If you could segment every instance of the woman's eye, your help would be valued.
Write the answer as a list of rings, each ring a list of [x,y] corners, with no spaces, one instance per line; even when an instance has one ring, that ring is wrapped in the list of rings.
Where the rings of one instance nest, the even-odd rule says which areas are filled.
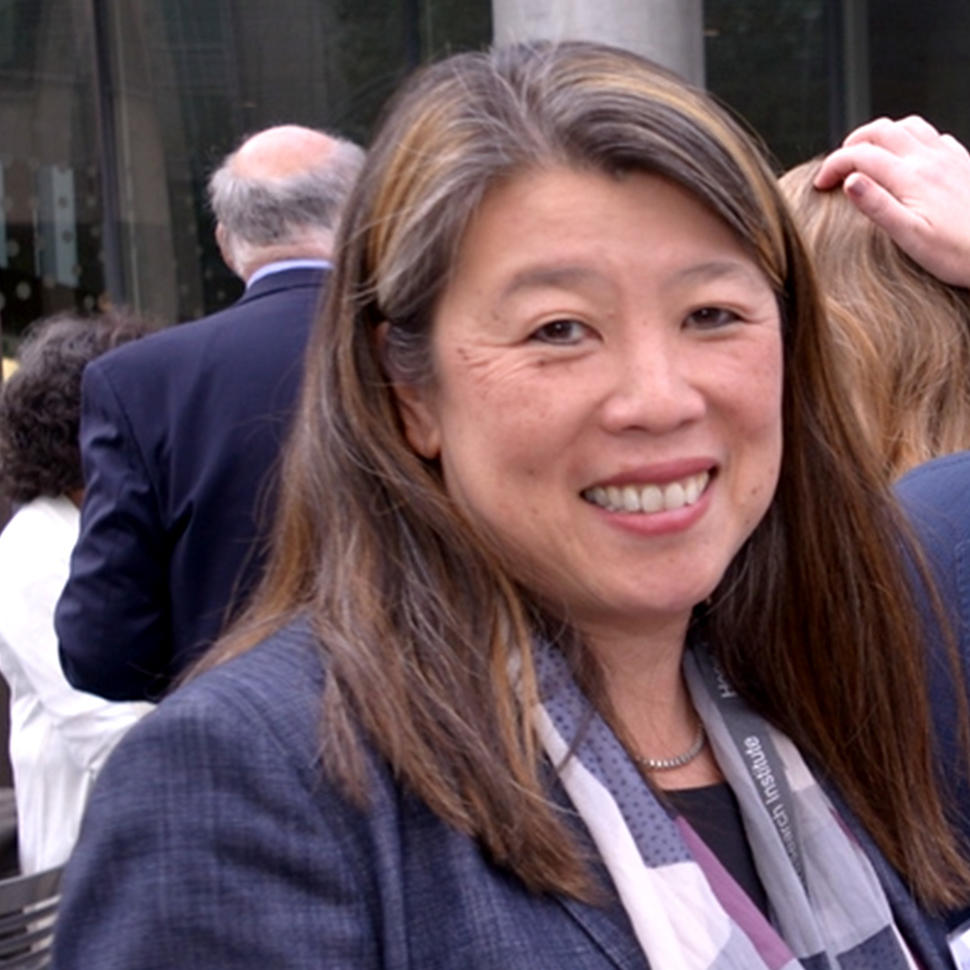
[[[533,332],[530,339],[537,340],[541,342],[556,344],[576,344],[586,335],[588,331],[585,325],[579,321],[568,319],[550,321]]]
[[[690,313],[687,318],[687,322],[692,325],[704,329],[715,329],[735,322],[740,319],[737,313],[722,307],[710,306],[700,308]]]

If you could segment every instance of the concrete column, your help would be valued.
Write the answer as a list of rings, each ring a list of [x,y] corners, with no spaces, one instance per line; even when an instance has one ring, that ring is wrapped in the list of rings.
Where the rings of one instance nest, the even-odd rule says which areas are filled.
[[[634,51],[663,65],[698,85],[704,84],[703,24],[702,0],[492,0],[494,38],[497,43],[532,40],[595,40]]]

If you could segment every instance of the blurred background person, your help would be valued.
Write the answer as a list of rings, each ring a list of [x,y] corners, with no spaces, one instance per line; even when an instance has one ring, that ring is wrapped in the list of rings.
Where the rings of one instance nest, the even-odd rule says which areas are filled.
[[[942,281],[905,253],[883,228],[858,209],[845,191],[821,191],[814,186],[824,160],[815,158],[790,170],[779,180],[815,262],[829,315],[835,330],[842,373],[863,429],[883,459],[886,474],[894,479],[914,466],[940,455],[970,448],[970,289]]]
[[[73,685],[114,700],[158,700],[181,671],[217,637],[234,603],[242,601],[262,569],[263,511],[273,506],[274,468],[299,386],[310,321],[329,272],[335,227],[364,157],[354,143],[303,126],[283,125],[261,131],[246,139],[213,174],[209,185],[216,237],[225,262],[247,285],[243,296],[229,308],[107,355],[84,373],[81,431],[82,460],[87,487],[69,579],[55,616],[64,670]]]
[[[78,439],[82,371],[87,363],[109,349],[148,333],[149,324],[127,313],[111,311],[96,317],[55,316],[35,323],[21,347],[18,367],[0,391],[0,488],[14,504],[15,513],[0,535],[0,669],[11,690],[10,753],[16,794],[20,867],[27,874],[64,863],[75,841],[88,790],[99,767],[124,731],[152,705],[142,703],[116,704],[72,688],[61,672],[52,612],[68,575],[69,555],[77,537],[83,487]]]

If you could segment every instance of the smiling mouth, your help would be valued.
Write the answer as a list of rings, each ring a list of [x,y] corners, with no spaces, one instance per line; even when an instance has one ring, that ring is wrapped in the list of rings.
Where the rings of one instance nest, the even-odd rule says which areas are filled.
[[[634,514],[653,513],[676,510],[696,503],[710,482],[710,472],[705,471],[679,480],[662,484],[650,483],[619,486],[597,486],[584,490],[581,494],[585,500],[607,511]]]

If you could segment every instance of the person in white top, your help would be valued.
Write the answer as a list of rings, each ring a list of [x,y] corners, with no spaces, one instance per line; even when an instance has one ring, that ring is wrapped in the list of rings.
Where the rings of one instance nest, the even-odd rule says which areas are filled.
[[[113,703],[70,687],[60,667],[52,612],[68,575],[70,554],[78,534],[82,483],[78,436],[81,374],[88,361],[113,347],[150,331],[147,323],[128,314],[114,311],[87,319],[64,315],[36,322],[21,347],[19,369],[4,383],[0,397],[0,490],[14,502],[15,513],[0,535],[0,671],[10,687],[10,753],[16,799],[20,869],[27,874],[63,864],[73,848],[91,782],[116,742],[137,719],[152,708],[148,703]]]

